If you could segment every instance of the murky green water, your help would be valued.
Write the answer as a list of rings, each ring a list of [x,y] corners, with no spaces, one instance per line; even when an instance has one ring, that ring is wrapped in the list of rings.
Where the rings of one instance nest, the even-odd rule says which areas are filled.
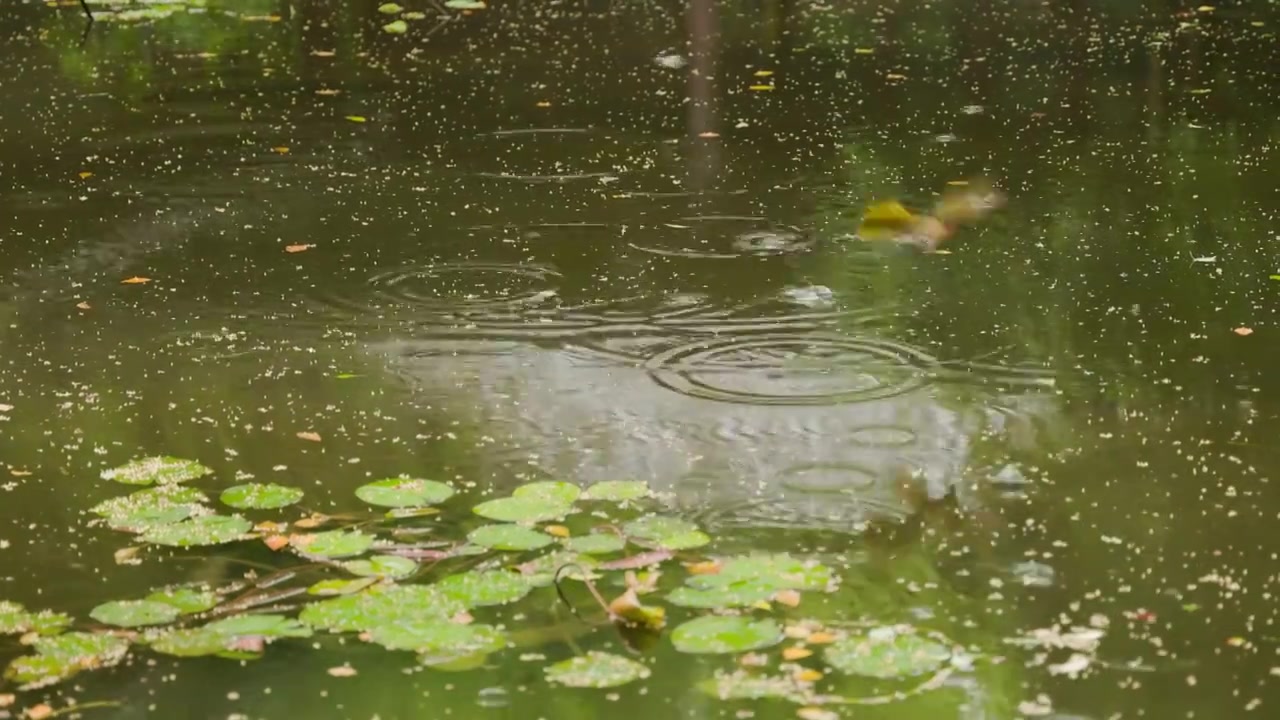
[[[478,670],[419,668],[412,653],[392,652],[347,634],[273,642],[259,660],[169,657],[137,644],[117,667],[80,673],[58,685],[21,692],[7,712],[107,701],[84,717],[133,718],[651,717],[1059,718],[1268,717],[1280,706],[1280,386],[1274,380],[1280,305],[1278,6],[1263,0],[1218,3],[1216,9],[1172,2],[495,3],[441,22],[436,6],[408,2],[407,32],[384,31],[378,3],[213,1],[103,19],[86,32],[76,4],[10,3],[0,12],[0,599],[76,616],[171,583],[222,585],[300,562],[257,541],[178,551],[150,546],[128,565],[114,554],[137,540],[95,523],[89,508],[130,489],[98,478],[107,469],[150,454],[195,458],[215,471],[192,485],[213,495],[250,478],[303,488],[305,510],[246,511],[253,520],[298,520],[308,511],[371,517],[354,488],[377,478],[405,475],[448,481],[462,490],[437,516],[398,522],[455,540],[483,522],[467,509],[530,481],[641,479],[659,493],[646,507],[697,523],[714,539],[663,564],[662,592],[645,598],[668,611],[668,631],[632,656],[610,627],[579,627],[549,587],[515,604],[473,611],[484,622],[508,627],[520,646],[489,655]],[[746,612],[793,627],[900,624],[946,639],[957,651],[928,674],[876,681],[844,674],[824,663],[823,643],[786,639],[751,673],[801,678],[801,686],[842,702],[722,701],[698,686],[741,658],[679,653],[670,628],[700,613],[663,602],[687,573],[679,563],[764,549],[821,561],[840,577],[835,591]],[[989,176],[1008,194],[991,221],[964,230],[939,255],[884,248],[854,235],[864,206],[887,198],[925,209],[937,192],[966,177]],[[592,649],[641,658],[650,678],[611,690],[553,687],[543,667]],[[476,563],[515,565],[531,554],[448,559],[426,581]],[[611,510],[572,515],[569,531],[621,521]],[[0,661],[23,655],[17,636],[2,638]],[[618,594],[620,573],[602,573],[601,592]],[[586,591],[569,586],[583,613],[592,610]]]

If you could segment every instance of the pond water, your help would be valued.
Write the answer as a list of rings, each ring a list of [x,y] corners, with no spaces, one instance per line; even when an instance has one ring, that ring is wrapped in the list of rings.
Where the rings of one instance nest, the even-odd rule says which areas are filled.
[[[1279,388],[1272,363],[1280,350],[1280,6],[1266,2],[935,0],[463,3],[194,1],[90,5],[100,18],[88,27],[77,3],[7,3],[0,13],[0,213],[0,627],[0,717],[181,718],[594,718],[620,711],[653,717],[1064,719],[1270,717],[1280,705]],[[918,213],[969,178],[990,178],[1006,202],[933,253],[864,239],[858,223],[870,204],[894,199]],[[158,455],[188,459],[190,497],[149,495],[143,518],[102,502],[136,491],[109,470]],[[100,606],[179,586],[213,594],[204,608],[125,630]],[[591,595],[617,598],[632,583],[644,608],[666,612],[662,629],[615,628]],[[250,482],[301,489],[302,501],[275,509],[228,508],[221,491]],[[577,656],[616,688],[583,688],[548,667]],[[619,479],[638,499],[575,499],[576,488]],[[320,592],[346,592],[358,618],[346,626],[314,608],[344,608]],[[378,555],[414,559],[377,572],[340,562]],[[585,536],[612,553],[577,556],[554,550]],[[381,490],[364,485],[396,476],[439,481]],[[42,620],[5,602],[69,615],[71,625]],[[201,636],[211,620],[258,623]],[[527,531],[477,527],[523,519]]]

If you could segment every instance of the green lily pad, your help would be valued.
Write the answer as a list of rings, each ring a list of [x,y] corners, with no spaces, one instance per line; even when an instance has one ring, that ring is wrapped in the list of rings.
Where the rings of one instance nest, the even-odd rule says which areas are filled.
[[[541,522],[560,518],[572,512],[572,505],[551,499],[535,497],[507,497],[486,501],[474,507],[473,512],[488,519],[503,522],[523,522],[530,523]]]
[[[155,484],[164,485],[181,483],[196,479],[212,473],[211,469],[202,465],[196,461],[166,456],[159,456],[136,460],[121,466],[101,473],[103,479],[134,485],[150,485]]]
[[[113,601],[98,605],[90,613],[90,617],[101,623],[127,628],[167,624],[177,619],[181,613],[179,609],[169,604],[145,600],[133,600],[131,601]]]
[[[526,484],[515,489],[511,496],[516,498],[535,499],[551,501],[566,505],[571,504],[578,499],[582,492],[580,487],[572,483],[557,481],[540,481]]]
[[[310,637],[312,630],[295,619],[281,615],[264,614],[229,617],[199,628],[175,630],[150,638],[152,650],[166,654],[183,657],[194,657],[211,655],[233,659],[245,659],[258,656],[258,651],[244,649],[239,641],[245,638],[259,638],[266,641],[282,638],[297,638]]]
[[[197,489],[175,485],[162,485],[134,492],[129,495],[114,497],[97,504],[90,511],[100,516],[110,518],[114,516],[128,515],[143,510],[156,510],[172,507],[200,506],[207,501],[207,496]]]
[[[12,661],[5,673],[5,677],[19,683],[24,690],[50,685],[70,677],[83,669],[107,667],[117,664],[126,654],[130,644],[127,639],[109,634],[75,632],[48,637],[37,638],[32,644],[36,654],[19,657]]]
[[[403,9],[403,7],[395,3],[384,3],[378,7],[378,11],[385,14],[392,15],[400,13]]]
[[[318,533],[312,536],[299,547],[299,551],[305,555],[331,558],[348,557],[361,554],[369,549],[373,544],[375,537],[358,531],[337,530]]]
[[[157,652],[180,657],[197,657],[213,655],[227,657],[239,657],[241,653],[233,648],[235,637],[202,628],[182,629],[174,630],[151,638],[150,647]]]
[[[584,655],[559,662],[545,669],[547,681],[571,687],[586,688],[609,688],[621,686],[635,680],[648,678],[652,671],[646,666],[633,660],[606,652],[592,651]]]
[[[739,700],[780,699],[802,704],[810,702],[810,694],[794,677],[760,675],[740,670],[730,673],[717,671],[714,677],[699,683],[698,689],[722,700]]]
[[[743,616],[705,616],[684,623],[672,630],[671,639],[676,649],[682,652],[696,654],[745,652],[772,646],[781,641],[783,637],[781,627],[771,619],[754,620]]]
[[[182,614],[189,614],[201,612],[211,609],[218,603],[218,596],[212,591],[206,587],[186,587],[169,588],[154,592],[145,598],[149,601],[167,604],[175,608]]]
[[[544,587],[552,584],[556,573],[564,566],[576,566],[564,572],[561,579],[582,580],[582,572],[591,573],[591,569],[598,565],[599,561],[587,555],[565,550],[545,554],[519,566],[520,572],[532,587]]]
[[[277,509],[298,503],[305,494],[301,489],[270,483],[248,483],[227,488],[220,496],[221,502],[236,509]]]
[[[603,481],[590,486],[583,495],[584,499],[623,502],[638,500],[651,495],[650,487],[644,481]]]
[[[564,544],[567,549],[574,552],[592,555],[603,555],[618,552],[624,549],[626,545],[625,539],[613,533],[594,533],[567,539]]]
[[[439,504],[452,497],[455,491],[451,486],[437,481],[406,478],[389,478],[372,482],[357,488],[355,492],[358,498],[367,503],[383,507],[400,508]]]
[[[259,636],[267,638],[278,638],[290,637],[299,638],[312,636],[312,629],[293,618],[276,614],[249,614],[230,617],[205,625],[203,629],[232,637],[241,636]]]
[[[0,635],[15,634],[21,634],[32,632],[42,635],[54,635],[62,631],[71,624],[72,618],[62,613],[56,613],[47,610],[34,613],[28,612],[22,604],[6,601],[0,601]]]
[[[464,603],[446,595],[435,587],[420,585],[374,587],[364,592],[311,604],[299,613],[299,620],[316,629],[325,629],[335,632],[357,632],[414,620],[437,619],[444,621],[466,609]]]
[[[648,516],[626,524],[623,529],[626,534],[652,543],[669,550],[680,550],[696,548],[710,543],[711,539],[694,524],[682,519],[659,516]]]
[[[892,629],[884,628],[867,634],[842,638],[825,649],[824,658],[829,665],[844,673],[885,679],[915,676],[935,671],[951,658],[951,650],[941,643],[912,632],[898,632]]]
[[[396,579],[406,577],[414,573],[418,568],[418,564],[410,559],[397,556],[375,556],[368,559],[363,559],[347,561],[341,564],[344,569],[357,576],[387,578]]]
[[[369,640],[392,650],[410,650],[440,661],[447,659],[497,651],[506,646],[506,635],[496,628],[481,624],[462,624],[429,618],[394,624],[380,625],[369,632]]]
[[[532,587],[528,580],[521,574],[503,570],[491,570],[489,571],[473,571],[451,576],[437,583],[434,587],[447,597],[462,604],[467,608],[506,604],[520,599],[530,592]]]
[[[175,523],[148,528],[140,537],[143,541],[161,545],[183,547],[215,545],[231,542],[239,539],[251,529],[252,525],[249,521],[239,516],[205,515]]]
[[[475,10],[484,9],[488,6],[481,0],[446,0],[444,6],[451,9],[470,10]]]
[[[363,577],[355,579],[331,579],[320,581],[310,586],[307,590],[308,594],[322,596],[336,596],[349,595],[361,591],[378,581],[377,577]]]
[[[498,550],[511,551],[526,551],[545,547],[553,542],[553,538],[547,534],[518,525],[509,524],[481,526],[470,532],[467,537],[468,541],[480,546]]]
[[[667,597],[668,602],[681,607],[711,609],[738,607],[749,607],[763,601],[768,601],[778,590],[766,583],[746,581],[732,585],[703,590],[689,587],[683,587],[673,590]]]
[[[382,26],[383,31],[392,34],[403,34],[409,29],[406,20],[398,19]]]
[[[724,559],[718,573],[691,576],[686,583],[691,587],[704,590],[713,590],[748,584],[771,587],[775,590],[791,589],[796,590],[828,590],[833,583],[833,575],[829,568],[817,562],[801,560],[786,553],[769,554],[758,553]]]
[[[209,509],[200,505],[176,505],[159,508],[142,508],[129,513],[115,515],[107,517],[107,524],[115,530],[137,533],[144,533],[157,527],[174,524],[200,515],[212,513]]]

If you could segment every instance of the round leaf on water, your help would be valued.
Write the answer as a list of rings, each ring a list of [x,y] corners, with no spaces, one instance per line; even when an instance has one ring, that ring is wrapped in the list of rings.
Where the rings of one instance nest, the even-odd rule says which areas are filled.
[[[91,512],[103,517],[110,517],[124,515],[144,510],[154,510],[178,506],[199,506],[207,501],[206,495],[197,489],[175,485],[163,485],[134,492],[129,495],[114,497],[99,503],[91,508]]]
[[[678,651],[689,653],[738,653],[768,647],[781,641],[783,634],[779,625],[771,619],[754,620],[743,616],[706,616],[686,622],[672,630],[671,640]]]
[[[769,554],[758,553],[725,559],[720,564],[719,571],[713,574],[694,575],[686,581],[691,587],[706,590],[726,588],[747,584],[779,590],[785,589],[802,590],[825,590],[833,583],[833,576],[829,568],[816,562],[800,560],[786,553]]]
[[[252,614],[229,617],[206,625],[203,630],[231,637],[256,636],[271,638],[294,637],[310,637],[312,630],[295,619],[286,616],[273,614]]]
[[[150,485],[154,484],[165,485],[185,482],[211,474],[212,470],[195,461],[167,456],[159,456],[136,460],[121,466],[101,473],[103,479],[134,485]]]
[[[357,488],[355,492],[358,498],[367,503],[384,507],[399,508],[438,504],[450,498],[455,492],[451,486],[437,481],[406,478],[390,478],[369,483]]]
[[[563,567],[572,566],[561,575],[561,579],[582,580],[582,573],[590,573],[592,568],[598,565],[599,561],[587,555],[577,553],[566,550],[544,554],[520,565],[519,570],[529,584],[534,587],[544,587],[552,584],[556,573]]]
[[[638,679],[648,678],[651,674],[649,668],[639,662],[613,654],[595,651],[559,662],[545,669],[547,681],[571,687],[588,688],[608,688],[620,686]]]
[[[515,489],[511,496],[517,498],[547,500],[566,505],[572,504],[581,494],[581,488],[572,483],[557,481],[540,481],[526,484]]]
[[[780,699],[798,703],[807,703],[809,694],[806,689],[793,677],[760,675],[740,670],[731,673],[717,672],[714,678],[699,683],[698,687],[705,692],[722,700]]]
[[[740,583],[707,589],[698,589],[690,587],[683,587],[673,590],[667,597],[668,602],[681,607],[713,609],[736,607],[749,607],[759,602],[769,600],[778,590],[766,583],[745,581]]]
[[[63,613],[55,613],[47,610],[34,613],[28,612],[22,604],[6,601],[0,601],[0,635],[34,632],[43,635],[50,635],[57,634],[71,624],[71,618]]]
[[[396,556],[375,556],[371,558],[347,561],[341,564],[344,569],[357,576],[390,578],[394,579],[406,577],[414,573],[418,567],[416,562],[407,558]]]
[[[386,32],[392,34],[402,34],[408,31],[408,25],[406,21],[402,20],[396,20],[382,26],[382,29]]]
[[[480,546],[498,550],[513,551],[526,551],[544,547],[552,543],[553,539],[547,534],[518,525],[506,524],[502,525],[488,525],[477,528],[467,535],[468,541]]]
[[[374,537],[357,531],[336,530],[318,533],[293,542],[302,554],[330,558],[347,557],[361,554],[369,549],[374,541]]]
[[[313,584],[307,590],[308,594],[322,596],[334,596],[349,595],[360,591],[377,582],[378,578],[374,577],[363,577],[355,579],[327,579]]]
[[[55,683],[73,675],[82,669],[93,667],[108,667],[117,663],[124,657],[130,644],[128,640],[111,634],[74,632],[50,637],[38,637],[32,644],[36,654],[20,657],[14,660],[5,673],[6,677],[21,683],[25,690]]]
[[[682,519],[659,516],[648,516],[626,524],[623,531],[628,535],[648,541],[668,550],[680,550],[696,548],[708,544],[712,539],[700,530],[692,523]]]
[[[584,499],[620,502],[633,501],[649,496],[650,490],[646,482],[640,481],[604,481],[591,485],[585,492]]]
[[[148,528],[141,537],[144,541],[160,545],[185,547],[221,544],[237,540],[251,529],[252,525],[249,521],[239,516],[204,515],[176,523]]]
[[[403,10],[403,7],[395,3],[384,3],[378,7],[378,11],[385,14],[393,15],[399,13]]]
[[[624,549],[626,542],[622,537],[611,533],[594,533],[592,534],[570,538],[565,541],[565,547],[571,551],[591,555],[600,555],[618,552]]]
[[[469,608],[506,604],[521,599],[532,590],[532,586],[523,575],[503,570],[473,571],[447,577],[434,586],[445,596],[458,602]]]
[[[342,632],[362,631],[385,625],[392,625],[413,620],[437,619],[444,621],[466,608],[461,602],[447,596],[435,587],[421,585],[397,586],[374,588],[364,592],[308,605],[299,613],[299,620],[314,628]]]
[[[878,631],[871,634],[845,637],[825,649],[824,658],[829,665],[843,673],[880,678],[901,678],[919,675],[937,670],[950,658],[951,652],[948,647],[938,642],[914,633],[903,633]]]
[[[221,502],[236,509],[277,509],[299,502],[304,494],[302,490],[271,483],[248,483],[227,488],[220,496]]]
[[[134,600],[132,601],[114,601],[98,605],[90,613],[91,618],[102,623],[126,628],[165,624],[176,620],[181,613],[176,607],[168,604],[146,600]]]
[[[474,507],[473,512],[485,518],[501,522],[541,522],[560,518],[572,512],[572,505],[551,499],[534,497],[506,497],[484,502]]]
[[[199,515],[209,513],[208,509],[200,505],[173,505],[164,507],[148,508],[141,508],[130,512],[107,516],[107,523],[113,530],[141,533],[156,527],[174,524]]]
[[[206,611],[215,606],[218,601],[218,596],[206,587],[178,587],[156,591],[144,598],[149,601],[167,604],[175,608],[182,614],[188,614]]]
[[[420,620],[378,626],[371,629],[368,636],[371,641],[392,650],[410,650],[441,660],[500,650],[506,645],[506,637],[502,632],[491,626],[480,624],[462,624],[429,618]]]
[[[228,654],[232,653],[232,645],[235,637],[201,628],[174,630],[155,637],[150,641],[150,647],[157,652],[180,657],[193,657]]]

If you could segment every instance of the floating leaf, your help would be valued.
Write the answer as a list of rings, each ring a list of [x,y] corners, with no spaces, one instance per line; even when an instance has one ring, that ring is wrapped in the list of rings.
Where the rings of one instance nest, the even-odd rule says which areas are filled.
[[[595,533],[568,539],[564,543],[566,548],[574,552],[592,555],[600,555],[618,552],[625,548],[626,542],[622,537],[612,533]]]
[[[129,532],[140,533],[159,526],[171,525],[196,516],[210,512],[207,508],[201,505],[176,505],[167,507],[141,508],[130,512],[109,516],[106,521],[112,529]]]
[[[347,557],[361,554],[369,549],[374,541],[374,537],[358,531],[334,530],[315,534],[295,537],[291,543],[301,552],[307,555],[331,558]]]
[[[179,609],[169,604],[146,600],[133,600],[131,601],[113,601],[98,605],[90,613],[90,617],[101,623],[127,628],[166,624],[175,621],[181,613]]]
[[[218,601],[218,596],[208,588],[202,587],[179,587],[157,591],[144,598],[149,601],[167,604],[179,610],[183,614],[188,614],[206,611],[214,607]]]
[[[627,658],[604,652],[592,651],[584,655],[571,658],[554,664],[545,669],[546,679],[550,682],[576,688],[608,688],[617,687],[639,679],[647,679],[651,673],[650,669],[643,664]]]
[[[511,497],[537,499],[558,502],[565,505],[571,504],[578,499],[582,492],[578,486],[571,483],[556,481],[540,481],[526,484],[515,489]]]
[[[103,479],[134,485],[150,485],[154,484],[165,485],[186,482],[211,474],[212,470],[195,461],[166,456],[159,456],[136,460],[121,466],[101,473]]]
[[[399,586],[375,587],[365,592],[312,604],[304,608],[299,615],[299,620],[314,628],[342,632],[366,631],[379,626],[430,618],[445,620],[466,609],[462,602],[448,596],[435,587],[419,585]]]
[[[400,508],[439,504],[452,496],[455,492],[451,486],[437,481],[406,478],[390,478],[368,483],[358,488],[355,492],[358,498],[369,504],[385,507]]]
[[[844,673],[880,678],[899,678],[919,675],[937,670],[951,657],[950,649],[943,644],[915,633],[904,633],[889,629],[883,629],[866,634],[842,638],[824,650],[824,658],[829,665]]]
[[[141,537],[143,541],[161,545],[183,547],[214,545],[235,541],[239,539],[252,528],[250,521],[238,516],[205,515],[177,523],[149,528]]]
[[[582,580],[582,572],[589,572],[600,563],[592,557],[568,551],[547,553],[521,565],[517,568],[532,587],[542,587],[552,584],[556,573],[563,567],[573,567],[561,575],[562,579]]]
[[[638,500],[650,495],[650,489],[644,481],[603,481],[590,486],[584,494],[584,499],[599,500],[621,502]]]
[[[390,15],[398,14],[405,8],[395,3],[384,3],[378,7],[378,12]]]
[[[700,530],[693,523],[681,519],[659,516],[648,516],[627,524],[623,531],[628,535],[648,541],[670,550],[681,550],[695,548],[708,544],[711,538]]]
[[[362,116],[354,115],[349,115],[344,117],[349,121],[356,123],[363,123],[367,122],[367,118]]]
[[[572,505],[551,499],[535,497],[508,497],[487,501],[474,507],[473,512],[485,518],[501,522],[539,522],[558,519],[572,512]]]
[[[230,487],[220,495],[221,502],[237,509],[277,509],[300,502],[304,494],[302,490],[271,483],[250,483]]]
[[[271,614],[249,614],[222,619],[205,626],[204,630],[230,636],[243,636],[250,635],[271,638],[298,637],[310,637],[312,630],[295,619],[283,615]]]
[[[402,34],[408,31],[407,21],[399,19],[381,26],[385,33],[386,32],[392,34]]]
[[[451,9],[472,10],[485,9],[487,6],[485,2],[478,0],[446,0],[444,6]]]
[[[480,653],[490,653],[506,647],[506,635],[492,626],[480,624],[460,624],[438,619],[427,618],[394,624],[383,625],[370,630],[369,640],[392,650],[411,650],[427,656],[433,663]]]
[[[713,678],[699,683],[698,687],[705,692],[722,700],[780,699],[798,703],[809,702],[809,694],[803,686],[792,677],[760,675],[739,670],[731,673],[718,671]]]
[[[523,575],[503,570],[473,571],[451,576],[441,581],[434,586],[444,595],[462,604],[467,608],[506,604],[523,598],[532,588],[531,584]]]
[[[307,591],[310,595],[327,596],[334,596],[349,595],[361,591],[378,581],[376,577],[364,577],[355,579],[329,579],[318,582],[310,586]]]
[[[769,647],[781,641],[783,637],[781,627],[771,619],[754,620],[741,616],[706,616],[686,622],[672,630],[671,640],[677,650],[687,653],[737,653]]]
[[[779,590],[826,590],[833,584],[833,576],[829,568],[817,562],[801,560],[786,553],[767,554],[757,553],[720,560],[718,572],[694,575],[687,580],[689,586],[702,590],[726,589],[746,584]]]
[[[481,526],[470,532],[467,537],[468,541],[480,546],[498,550],[511,551],[526,551],[545,547],[553,542],[553,538],[545,533],[530,529],[519,525],[505,524]]]
[[[342,563],[342,567],[349,572],[356,575],[366,577],[379,577],[396,579],[406,577],[416,571],[418,567],[417,563],[408,558],[396,556],[375,556],[368,559],[353,560]]]
[[[128,495],[111,498],[94,506],[90,511],[102,517],[124,516],[142,511],[149,511],[180,506],[198,506],[207,501],[207,496],[198,489],[176,485],[162,485],[132,493]]]
[[[130,643],[127,639],[106,633],[87,633],[78,632],[46,637],[38,637],[32,644],[36,654],[19,657],[12,661],[4,676],[21,684],[21,689],[32,689],[56,683],[71,676],[84,669],[108,667],[118,663],[126,654]]]
[[[47,610],[34,613],[28,612],[22,604],[6,601],[0,601],[0,635],[34,632],[43,635],[50,635],[57,634],[70,625],[72,621],[70,617],[62,613],[56,613]]]
[[[728,586],[709,589],[698,589],[687,587],[677,588],[668,595],[667,600],[674,605],[690,608],[716,609],[736,607],[749,607],[770,599],[776,590],[766,583],[745,581]]]

